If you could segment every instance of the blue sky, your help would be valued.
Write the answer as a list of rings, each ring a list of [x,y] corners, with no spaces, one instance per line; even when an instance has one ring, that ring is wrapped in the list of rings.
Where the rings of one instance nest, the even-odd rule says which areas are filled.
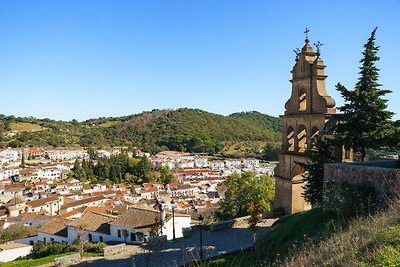
[[[395,119],[400,119],[400,0],[372,1],[306,1],[184,0],[112,0],[25,1],[15,0],[0,0],[0,114],[66,120],[127,115],[155,109],[174,109],[182,107],[199,108],[211,112],[226,115],[234,112],[254,110],[276,116],[284,113],[284,104],[291,94],[289,79],[295,56],[292,50],[304,46],[304,29],[308,26],[311,44],[318,41],[324,44],[321,56],[326,65],[328,93],[334,97],[338,105],[344,104],[334,87],[337,81],[352,89],[358,78],[358,69],[364,44],[375,26],[379,26],[376,43],[381,46],[379,54],[380,81],[385,89],[394,91],[388,97],[390,110],[396,113]]]

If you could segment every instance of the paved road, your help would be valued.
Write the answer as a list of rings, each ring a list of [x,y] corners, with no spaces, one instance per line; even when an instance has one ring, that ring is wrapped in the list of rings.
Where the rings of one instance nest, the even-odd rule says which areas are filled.
[[[151,252],[147,251],[140,247],[130,245],[128,251],[122,254],[106,257],[101,257],[85,259],[80,264],[74,265],[81,267],[93,266],[98,267],[124,267],[131,266],[140,267],[144,266],[155,267],[173,267],[180,266],[195,259],[199,259],[200,251],[200,231],[194,231],[191,237],[179,239],[174,241],[170,241],[158,246]],[[205,258],[214,257],[219,255],[253,246],[253,239],[247,225],[240,225],[233,228],[214,232],[203,231],[203,254]],[[267,233],[270,227],[275,220],[271,219],[259,224],[257,232],[257,238],[259,238]]]

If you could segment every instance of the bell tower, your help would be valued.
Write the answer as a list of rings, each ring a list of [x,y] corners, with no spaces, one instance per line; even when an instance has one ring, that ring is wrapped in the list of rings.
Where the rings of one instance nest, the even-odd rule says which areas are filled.
[[[275,178],[276,188],[274,206],[275,211],[282,210],[287,214],[298,212],[312,208],[304,199],[303,194],[304,179],[303,175],[304,171],[296,162],[306,162],[308,158],[305,154],[307,147],[311,142],[312,137],[317,136],[325,124],[336,112],[334,99],[327,94],[325,83],[327,77],[324,73],[325,66],[320,56],[320,47],[322,44],[318,42],[314,44],[317,49],[315,53],[309,44],[308,33],[308,28],[305,32],[306,35],[305,44],[302,49],[296,49],[296,62],[291,72],[293,77],[290,81],[292,86],[291,95],[285,106],[285,114],[281,116],[282,123],[283,127],[282,132],[282,142],[281,153],[279,159],[279,163],[275,170]]]

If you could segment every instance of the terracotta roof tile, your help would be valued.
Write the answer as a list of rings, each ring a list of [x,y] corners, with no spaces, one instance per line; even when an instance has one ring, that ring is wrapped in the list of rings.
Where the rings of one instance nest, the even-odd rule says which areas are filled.
[[[130,229],[142,229],[148,231],[154,226],[156,222],[160,217],[160,212],[156,210],[143,209],[139,208],[131,208],[126,211],[112,223],[112,224],[124,227]],[[166,221],[172,216],[166,214]]]
[[[38,228],[38,232],[41,232],[59,236],[66,237],[68,236],[67,227],[68,226],[66,226],[69,221],[58,217],[56,217],[47,223],[43,225]]]
[[[108,224],[116,219],[116,218],[117,217],[113,216],[105,214],[91,212],[85,214],[80,218],[68,224],[71,226],[77,228],[81,228],[88,231],[94,232],[98,232],[106,234],[110,234],[110,224]]]

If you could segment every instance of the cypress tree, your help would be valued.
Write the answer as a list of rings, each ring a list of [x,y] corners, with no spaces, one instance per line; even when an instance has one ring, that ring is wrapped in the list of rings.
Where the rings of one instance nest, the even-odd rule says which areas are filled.
[[[365,160],[367,148],[377,149],[383,146],[390,145],[390,141],[395,133],[395,129],[391,120],[393,113],[386,110],[388,100],[381,98],[392,91],[388,90],[380,89],[381,84],[378,83],[379,73],[379,69],[375,66],[375,62],[379,60],[377,53],[379,49],[375,44],[375,36],[377,29],[376,27],[372,32],[370,37],[364,46],[363,57],[361,60],[360,77],[353,90],[349,90],[339,83],[337,84],[336,88],[341,94],[345,101],[344,105],[337,109],[343,113],[339,115],[339,121],[336,131],[345,146],[353,148],[354,151],[361,153],[361,160]]]
[[[334,141],[330,139],[323,137],[318,137],[320,138],[313,139],[310,147],[306,150],[306,154],[310,159],[305,163],[295,162],[305,170],[304,178],[306,182],[304,189],[304,197],[306,201],[314,206],[318,206],[322,204],[323,198],[323,190],[324,168],[325,163],[331,163],[336,161],[334,155]]]

